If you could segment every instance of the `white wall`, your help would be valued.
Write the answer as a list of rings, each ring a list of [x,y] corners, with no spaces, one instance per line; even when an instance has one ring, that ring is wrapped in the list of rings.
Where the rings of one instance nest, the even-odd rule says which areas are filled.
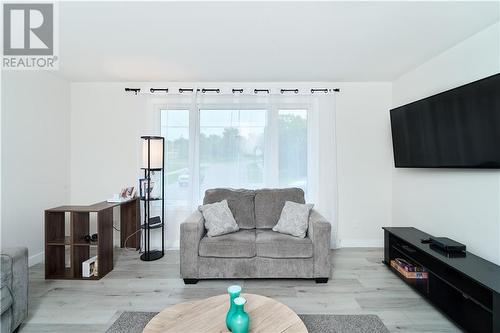
[[[1,135],[2,187],[1,238],[3,247],[18,246],[28,246],[31,265],[42,260],[44,248],[44,210],[68,202],[70,177],[69,158],[70,141],[69,128],[70,88],[68,82],[48,72],[40,71],[10,72],[5,70],[2,74],[2,114]]]
[[[341,91],[337,96],[337,135],[338,145],[337,160],[339,191],[338,224],[338,238],[343,246],[382,246],[382,233],[381,226],[390,225],[391,170],[392,164],[388,110],[391,105],[391,83],[337,83]],[[144,95],[135,96],[124,93],[124,87],[135,85],[124,83],[71,83],[71,199],[74,204],[92,203],[107,198],[124,186],[135,184],[139,174],[139,136],[153,132],[154,115]],[[166,237],[179,237],[172,233]]]
[[[450,237],[466,244],[470,251],[500,265],[500,171],[489,170],[395,169],[393,173],[393,185],[392,218],[394,226],[414,226],[432,234]],[[402,76],[393,83],[393,106],[395,107],[500,72],[500,25],[497,23],[474,35],[434,58]]]
[[[498,22],[490,26],[426,62],[418,67],[406,73],[393,82],[393,106],[396,107],[476,80],[489,76],[498,72],[500,65],[500,31],[499,33],[500,26]]]
[[[392,85],[388,83],[339,83],[341,91],[337,96],[337,176],[339,197],[338,220],[338,236],[340,247],[360,247],[383,246],[383,234],[381,226],[391,226],[391,179],[393,166],[390,130],[390,123],[388,111],[391,105],[391,91]]]
[[[114,193],[118,193],[124,186],[132,186],[136,184],[139,171],[140,136],[148,134],[146,118],[148,114],[144,96],[134,96],[124,93],[125,84],[103,83],[71,83],[71,171],[71,199],[74,204],[90,204],[110,198]]]

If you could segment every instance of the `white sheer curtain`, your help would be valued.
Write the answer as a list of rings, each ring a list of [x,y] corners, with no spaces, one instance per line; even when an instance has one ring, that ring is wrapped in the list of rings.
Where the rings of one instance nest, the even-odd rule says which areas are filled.
[[[317,163],[311,173],[310,177],[317,178],[315,182],[317,188],[312,192],[316,195],[313,200],[317,209],[332,223],[331,244],[333,248],[337,248],[338,212],[338,195],[337,178],[336,129],[335,94],[319,94],[312,97],[314,108],[317,112],[318,118],[315,127],[315,136],[317,141],[310,147],[315,150],[313,155],[318,156]]]
[[[335,94],[319,92],[311,95],[310,88],[294,92],[266,91],[254,93],[253,89],[244,89],[250,93],[233,93],[232,89],[217,92],[211,91],[203,93],[194,87],[192,92],[165,95],[161,97],[151,97],[151,104],[157,115],[157,128],[160,134],[166,138],[166,195],[166,246],[172,248],[179,247],[179,224],[203,201],[203,194],[206,189],[216,187],[250,188],[277,187],[299,187],[304,189],[308,202],[315,203],[317,209],[332,222],[332,246],[336,243],[337,198],[335,132]]]

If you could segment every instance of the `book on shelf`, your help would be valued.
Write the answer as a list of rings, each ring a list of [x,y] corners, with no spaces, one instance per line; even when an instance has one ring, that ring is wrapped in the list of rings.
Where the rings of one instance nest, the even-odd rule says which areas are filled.
[[[428,272],[422,271],[415,271],[411,272],[407,271],[404,267],[400,266],[396,260],[391,260],[391,266],[407,279],[428,279]]]
[[[403,268],[408,272],[424,272],[426,271],[424,267],[418,266],[412,264],[406,260],[401,258],[395,258],[396,263],[401,267]]]

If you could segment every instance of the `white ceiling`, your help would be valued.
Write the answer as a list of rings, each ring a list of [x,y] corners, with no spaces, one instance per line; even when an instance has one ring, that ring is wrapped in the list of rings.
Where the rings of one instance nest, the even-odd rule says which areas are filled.
[[[364,81],[392,80],[450,47],[499,20],[499,2],[315,2],[72,2],[60,3],[60,73],[71,81]]]

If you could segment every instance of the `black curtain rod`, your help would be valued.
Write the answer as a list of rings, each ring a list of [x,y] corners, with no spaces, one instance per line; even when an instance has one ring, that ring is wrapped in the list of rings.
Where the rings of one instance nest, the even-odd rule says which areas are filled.
[[[340,92],[339,88],[328,89],[327,87],[323,89],[310,89],[311,94],[319,92],[327,93],[330,92]],[[220,94],[220,88],[212,89],[208,89],[202,88],[204,89],[197,89],[197,91],[201,91],[202,93],[213,92]],[[163,92],[168,93],[170,89],[166,88],[150,88],[151,93],[159,92]],[[125,88],[125,92],[134,92],[135,96],[142,90],[139,88]],[[281,94],[288,92],[292,92],[296,94],[299,94],[299,89],[280,89]],[[254,89],[254,95],[259,93],[264,92],[268,94],[270,93],[270,89]],[[193,92],[195,90],[192,88],[179,88],[179,93],[189,92]],[[232,92],[233,94],[237,92],[241,94],[243,93],[244,89],[234,89],[233,87]]]

